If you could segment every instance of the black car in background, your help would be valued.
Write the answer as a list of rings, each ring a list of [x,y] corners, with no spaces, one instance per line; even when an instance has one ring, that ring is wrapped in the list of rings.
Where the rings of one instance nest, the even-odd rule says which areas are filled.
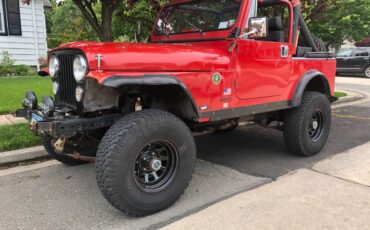
[[[360,73],[364,74],[367,78],[370,78],[370,47],[358,48],[360,47],[356,48],[343,49],[338,52],[336,57],[337,59],[337,74],[346,73]]]

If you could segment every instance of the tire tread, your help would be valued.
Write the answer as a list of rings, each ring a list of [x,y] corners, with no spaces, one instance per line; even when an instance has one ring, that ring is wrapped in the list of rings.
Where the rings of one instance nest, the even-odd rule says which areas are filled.
[[[113,181],[113,173],[115,169],[114,166],[114,161],[118,160],[118,155],[115,149],[117,145],[123,146],[128,145],[127,141],[133,138],[140,138],[140,132],[136,129],[138,122],[145,127],[152,125],[154,125],[149,122],[154,118],[162,120],[160,121],[173,120],[182,128],[188,130],[188,134],[192,135],[189,129],[180,119],[169,113],[158,110],[142,110],[142,111],[129,114],[125,116],[118,121],[107,131],[98,148],[96,160],[96,177],[99,189],[100,189],[106,199],[116,208],[128,215],[138,217],[144,216],[151,213],[141,212],[135,210],[131,210],[120,203],[116,194],[117,188]],[[131,138],[121,138],[124,136],[128,136]],[[190,179],[185,187],[188,187]],[[184,189],[179,197],[184,193],[185,189]],[[173,204],[171,203],[166,206],[168,207]],[[192,173],[195,171],[193,166]],[[126,142],[122,142],[122,140],[126,140]],[[195,145],[191,148],[195,149]]]

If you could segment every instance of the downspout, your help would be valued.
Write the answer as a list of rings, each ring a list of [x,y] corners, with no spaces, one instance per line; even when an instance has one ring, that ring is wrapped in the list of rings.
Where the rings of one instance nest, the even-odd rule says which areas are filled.
[[[33,25],[34,33],[35,47],[36,59],[37,67],[37,71],[40,71],[40,65],[38,60],[39,56],[39,46],[38,42],[37,25],[36,16],[35,12],[35,8],[36,0],[35,0],[31,2],[32,6],[32,11]]]

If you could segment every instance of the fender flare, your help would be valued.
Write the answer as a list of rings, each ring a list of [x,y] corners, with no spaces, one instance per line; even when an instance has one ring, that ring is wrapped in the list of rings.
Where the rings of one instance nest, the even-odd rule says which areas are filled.
[[[324,92],[328,98],[330,102],[333,102],[337,100],[337,98],[332,96],[331,93],[330,86],[328,81],[324,74],[319,71],[315,70],[311,70],[307,72],[300,78],[300,79],[295,89],[291,104],[292,107],[297,107],[301,104],[303,96],[304,93],[307,86],[313,79],[317,78],[321,79],[322,82],[324,87]]]
[[[158,86],[175,85],[180,87],[190,101],[192,105],[196,118],[199,118],[199,112],[197,108],[197,105],[192,95],[188,89],[183,82],[174,76],[170,75],[162,74],[145,74],[142,76],[136,77],[120,75],[113,75],[108,77],[103,80],[101,84],[109,87],[118,88],[122,86],[137,85],[154,86]]]
[[[366,63],[368,64],[365,64],[362,70],[363,71],[365,71],[369,66],[370,68],[370,63]]]

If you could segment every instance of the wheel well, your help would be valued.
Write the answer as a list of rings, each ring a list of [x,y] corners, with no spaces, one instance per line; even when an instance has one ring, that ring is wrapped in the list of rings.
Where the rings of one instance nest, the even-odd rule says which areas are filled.
[[[322,76],[317,76],[315,77],[309,81],[309,82],[306,86],[305,90],[303,91],[314,91],[319,92],[328,96],[330,96],[330,88],[326,80],[324,80]]]
[[[300,105],[303,97],[303,94],[308,91],[314,91],[319,92],[327,96],[330,101],[335,101],[333,97],[331,95],[331,91],[330,86],[327,80],[320,72],[316,71],[309,71],[301,78],[296,88],[295,89],[294,95],[291,103],[292,107],[296,107]]]
[[[171,113],[175,115],[184,120],[193,120],[198,117],[198,113],[195,104],[192,97],[184,88],[179,85],[132,85],[122,86],[118,89],[120,93],[120,101],[123,101],[123,105],[126,98],[140,97],[142,99],[142,103],[143,109],[157,109],[166,111]]]
[[[363,69],[364,72],[369,66],[370,68],[370,62],[368,65],[367,63]]]

